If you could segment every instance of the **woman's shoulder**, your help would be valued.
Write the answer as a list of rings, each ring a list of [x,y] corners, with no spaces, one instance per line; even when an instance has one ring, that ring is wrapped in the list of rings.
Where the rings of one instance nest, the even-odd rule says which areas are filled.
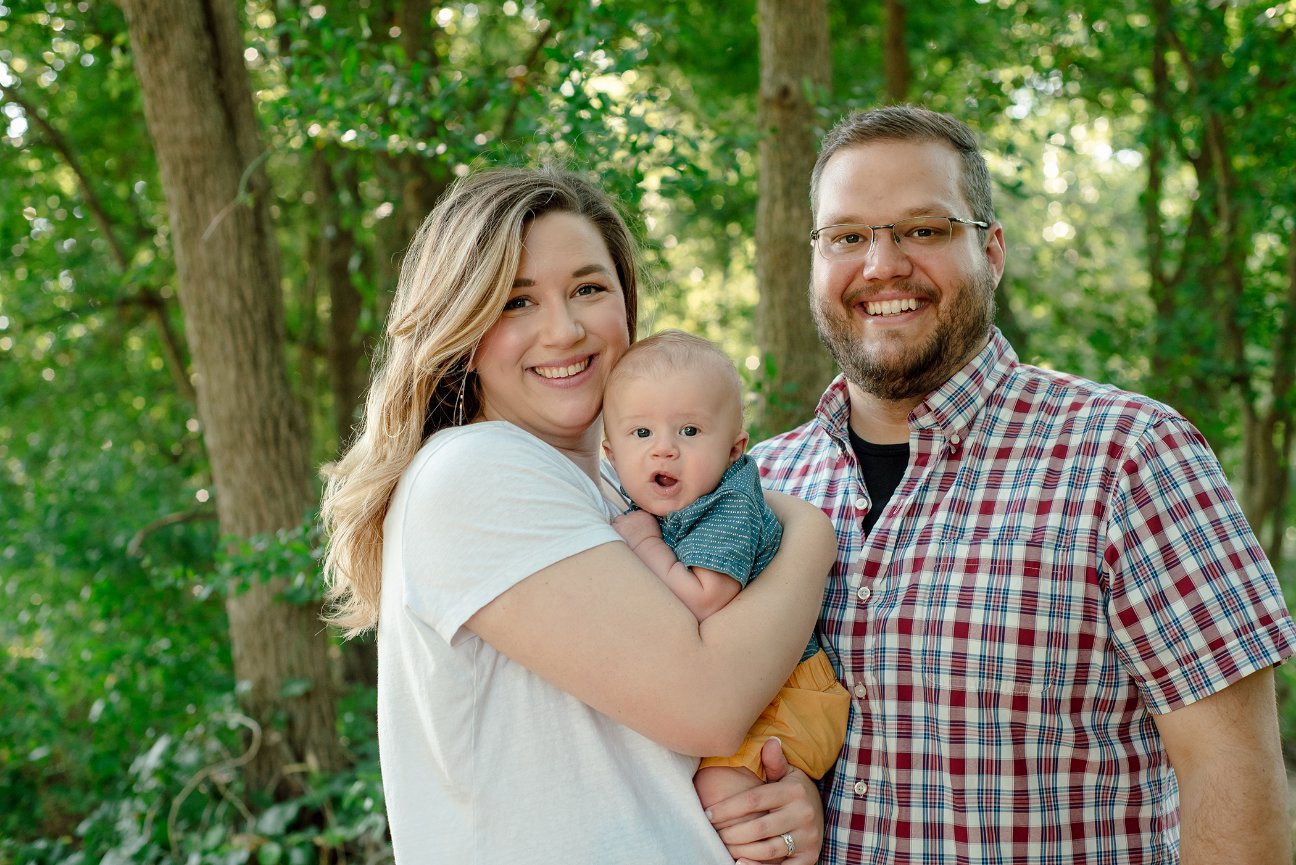
[[[504,421],[486,421],[439,431],[428,439],[407,468],[403,478],[407,485],[459,490],[478,488],[498,492],[501,485],[514,486],[532,483],[551,484],[556,480],[584,491],[597,489],[570,459],[545,442],[514,425]]]
[[[440,464],[481,468],[486,465],[505,466],[516,463],[531,464],[538,462],[561,466],[565,463],[575,469],[574,464],[551,446],[520,428],[505,421],[486,421],[441,430],[429,437],[410,464],[411,469],[421,468],[428,464]]]

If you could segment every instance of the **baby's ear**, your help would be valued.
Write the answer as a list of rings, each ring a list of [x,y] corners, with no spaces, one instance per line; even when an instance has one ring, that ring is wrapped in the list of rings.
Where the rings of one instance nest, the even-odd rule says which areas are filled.
[[[731,449],[729,460],[731,465],[740,459],[745,452],[749,439],[749,434],[744,430],[735,441]]]
[[[612,463],[615,467],[615,458],[610,444],[605,438],[602,442],[602,448],[604,455],[610,463]]]

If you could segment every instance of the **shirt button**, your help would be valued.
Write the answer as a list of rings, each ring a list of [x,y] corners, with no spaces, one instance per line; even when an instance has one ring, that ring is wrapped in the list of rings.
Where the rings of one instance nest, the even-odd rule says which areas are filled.
[[[868,510],[869,506],[868,500],[864,498],[857,498],[853,503],[853,505],[857,510],[864,511]]]
[[[857,597],[862,601],[867,601],[871,595],[871,590],[865,586],[861,586],[857,591]]]
[[[950,443],[955,446],[959,445],[961,441],[960,436],[956,435],[952,435],[949,439]]]
[[[860,698],[866,697],[867,693],[866,686],[861,682],[855,685],[853,690],[855,695]]]
[[[858,795],[862,796],[866,794],[869,785],[862,781],[857,781],[854,786],[854,792]]]

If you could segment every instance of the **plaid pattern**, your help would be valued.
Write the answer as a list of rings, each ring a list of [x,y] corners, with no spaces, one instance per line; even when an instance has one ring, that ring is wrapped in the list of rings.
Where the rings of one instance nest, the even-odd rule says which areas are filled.
[[[910,414],[910,466],[870,538],[860,528],[870,503],[848,441],[849,397],[842,377],[829,386],[811,422],[753,448],[766,486],[818,503],[838,527],[838,553],[821,616],[822,641],[854,702],[843,758],[822,783],[828,808],[823,863],[1158,863],[1178,861],[1177,789],[1149,712],[1166,713],[1296,652],[1296,633],[1271,568],[1241,513],[1214,456],[1196,429],[1170,408],[1141,396],[1021,364],[997,331],[983,352]]]

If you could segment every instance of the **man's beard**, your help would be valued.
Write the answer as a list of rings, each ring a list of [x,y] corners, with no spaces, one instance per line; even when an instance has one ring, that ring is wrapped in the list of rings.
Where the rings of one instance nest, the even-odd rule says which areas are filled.
[[[857,323],[851,310],[837,306],[830,308],[811,291],[811,307],[820,339],[841,367],[848,381],[877,398],[888,401],[905,401],[924,397],[941,386],[981,348],[990,331],[995,311],[995,279],[988,269],[982,267],[953,292],[946,292],[947,297],[953,296],[956,302],[952,312],[938,322],[935,329],[922,345],[884,347],[868,350],[855,334]],[[929,296],[931,292],[921,287],[903,285],[899,288],[921,298]]]

